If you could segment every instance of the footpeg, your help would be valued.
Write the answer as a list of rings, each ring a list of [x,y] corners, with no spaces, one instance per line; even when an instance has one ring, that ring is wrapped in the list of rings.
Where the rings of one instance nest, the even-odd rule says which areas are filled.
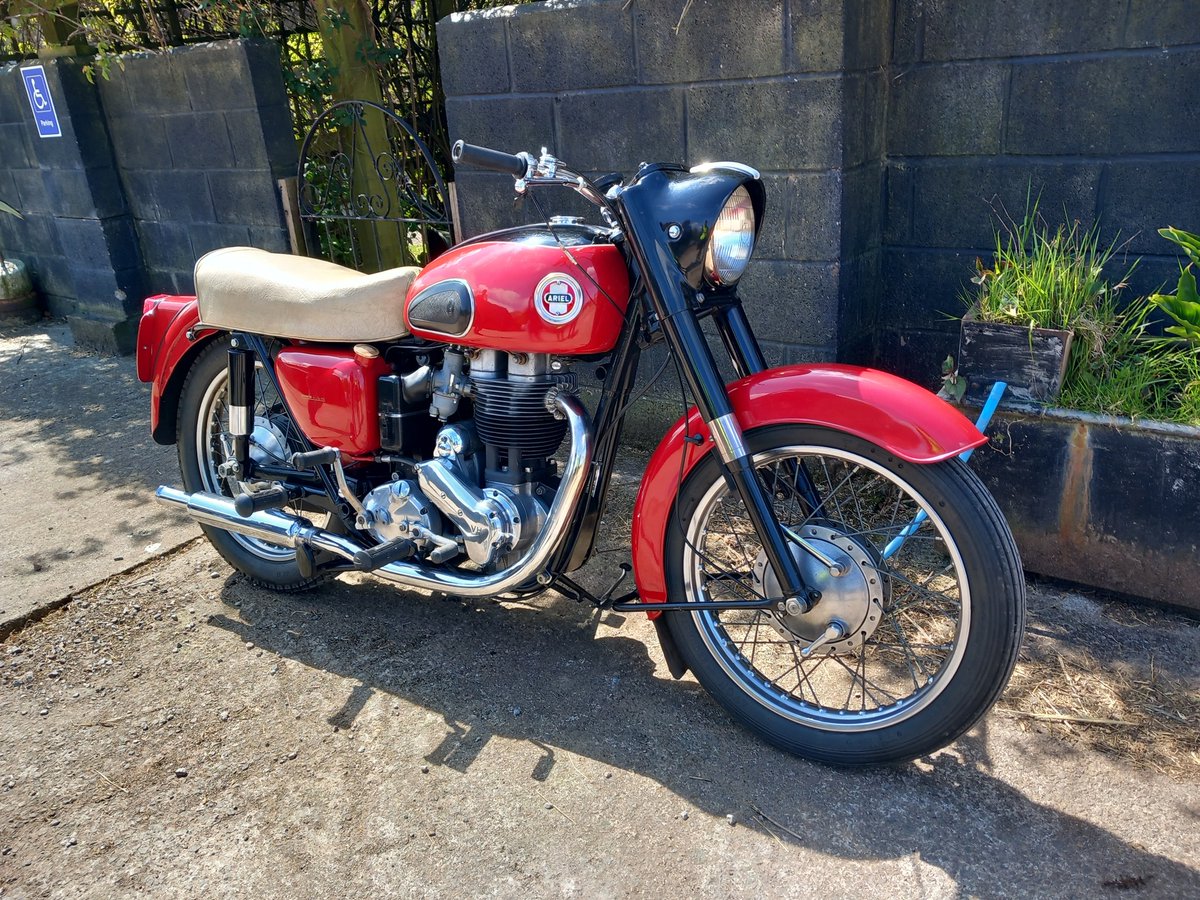
[[[319,450],[293,453],[289,459],[290,465],[294,468],[301,470],[315,469],[322,465],[331,465],[339,460],[338,450],[334,448],[324,448]]]
[[[353,561],[354,567],[359,571],[368,572],[408,558],[414,555],[416,551],[416,544],[409,539],[402,538],[374,547],[360,551],[355,554]]]
[[[269,488],[258,491],[241,493],[234,500],[235,511],[244,518],[252,515],[256,512],[283,507],[294,499],[291,493],[277,484]]]

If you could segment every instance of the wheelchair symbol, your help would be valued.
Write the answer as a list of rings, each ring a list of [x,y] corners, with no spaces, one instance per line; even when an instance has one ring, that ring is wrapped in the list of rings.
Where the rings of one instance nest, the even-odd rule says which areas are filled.
[[[42,111],[49,107],[49,102],[37,84],[31,82],[32,95],[34,104],[37,110]]]

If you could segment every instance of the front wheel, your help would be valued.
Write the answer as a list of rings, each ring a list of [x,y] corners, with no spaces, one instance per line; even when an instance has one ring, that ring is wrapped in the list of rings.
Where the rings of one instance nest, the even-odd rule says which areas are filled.
[[[958,459],[916,466],[852,435],[812,426],[781,424],[747,434],[758,479],[773,501],[779,522],[838,563],[833,571],[795,543],[791,548],[808,584],[821,597],[807,614],[781,603],[771,609],[671,612],[666,618],[680,652],[703,686],[736,718],[777,747],[820,762],[848,766],[903,762],[933,752],[968,730],[997,700],[1015,665],[1024,623],[1024,580],[1014,539],[994,501],[972,471]],[[739,498],[729,490],[712,455],[683,483],[664,550],[670,598],[690,601],[780,598],[778,582]]]

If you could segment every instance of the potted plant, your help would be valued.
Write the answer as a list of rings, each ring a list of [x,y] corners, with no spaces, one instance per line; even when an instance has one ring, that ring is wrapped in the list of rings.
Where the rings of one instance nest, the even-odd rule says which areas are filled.
[[[24,263],[16,259],[7,259],[0,250],[0,324],[12,324],[34,320],[38,317],[36,298],[28,271]],[[23,218],[17,209],[0,200],[0,213]]]
[[[1192,267],[1200,263],[1200,237],[1174,228],[1159,231],[1187,254],[1175,293],[1146,296],[1119,306],[1112,291],[1104,291],[1075,323],[1073,345],[1058,405],[998,411],[989,428],[991,446],[971,460],[1009,520],[1026,568],[1037,573],[1200,611],[1200,598],[1193,587],[1200,578],[1196,497],[1200,495],[1200,297]]]
[[[1029,205],[1022,222],[996,231],[994,257],[990,266],[976,259],[975,287],[963,298],[969,308],[961,323],[957,378],[968,402],[981,403],[996,380],[1008,383],[1008,403],[1041,404],[1055,401],[1062,387],[1077,329],[1089,327],[1098,309],[1109,303],[1125,282],[1111,285],[1104,278],[1104,269],[1114,255],[1114,246],[1101,246],[1097,228],[1083,229],[1078,222],[1050,231],[1041,223],[1036,202]]]

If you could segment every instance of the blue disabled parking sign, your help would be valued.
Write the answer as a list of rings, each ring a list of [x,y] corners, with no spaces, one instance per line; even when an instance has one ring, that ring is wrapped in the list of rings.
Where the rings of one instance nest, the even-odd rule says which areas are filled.
[[[61,137],[62,133],[43,67],[38,65],[22,69],[21,73],[40,138]]]

